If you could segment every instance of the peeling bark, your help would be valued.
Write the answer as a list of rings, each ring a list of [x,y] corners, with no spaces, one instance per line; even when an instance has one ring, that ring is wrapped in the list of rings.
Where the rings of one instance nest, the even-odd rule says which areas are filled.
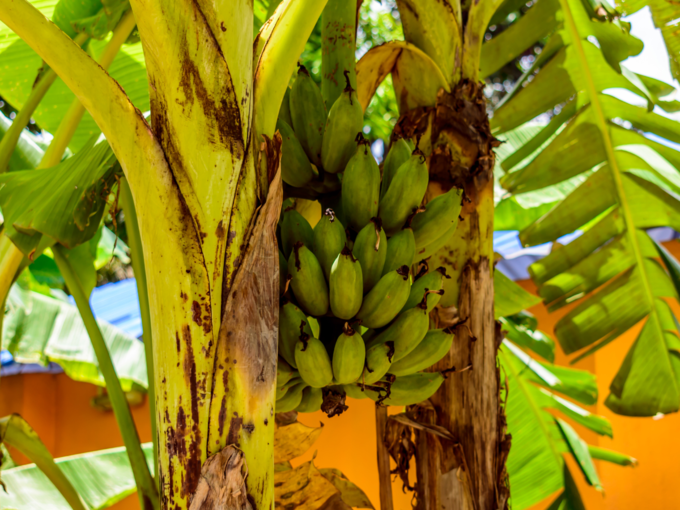
[[[189,510],[254,510],[247,497],[245,481],[247,474],[247,467],[244,453],[232,446],[228,446],[221,451],[207,459],[202,468],[200,480]]]
[[[393,502],[390,471],[390,461],[389,452],[386,445],[387,422],[388,418],[387,413],[387,407],[376,404],[376,424],[377,446],[378,468],[380,491],[380,510],[393,510]]]
[[[442,427],[451,433],[452,441],[422,430],[416,430],[418,510],[494,510],[507,508],[509,492],[506,483],[505,461],[509,447],[509,439],[506,435],[504,414],[500,400],[500,381],[496,357],[498,346],[494,313],[493,267],[493,170],[495,157],[492,149],[500,144],[490,133],[481,84],[462,79],[451,94],[440,91],[435,108],[423,108],[410,112],[401,119],[396,130],[397,134],[418,138],[431,155],[429,199],[454,187],[461,188],[466,192],[459,226],[452,239],[431,261],[433,266],[444,265],[452,276],[440,305],[432,314],[437,328],[455,327],[456,337],[450,352],[431,369],[441,371],[453,368],[437,393],[430,399],[432,406],[414,406],[409,409],[410,416],[423,425]]]

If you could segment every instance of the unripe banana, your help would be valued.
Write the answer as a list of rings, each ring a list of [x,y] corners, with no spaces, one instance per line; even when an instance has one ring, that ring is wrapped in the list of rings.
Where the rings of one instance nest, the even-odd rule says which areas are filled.
[[[277,377],[276,384],[277,388],[281,388],[287,384],[292,379],[299,376],[298,372],[286,362],[283,358],[279,356],[277,360]]]
[[[387,273],[395,270],[404,265],[409,267],[413,264],[415,253],[415,239],[412,229],[409,227],[400,231],[387,240],[387,250],[385,262],[383,269],[383,276]]]
[[[287,285],[288,270],[287,269],[287,260],[283,254],[279,249],[279,267],[280,273],[279,272],[280,287],[280,294],[282,295],[285,293]]]
[[[330,359],[323,343],[318,339],[302,334],[296,346],[295,355],[298,372],[306,384],[315,388],[321,388],[331,383],[333,379],[333,372]]]
[[[309,316],[321,316],[327,313],[329,305],[329,298],[328,287],[321,266],[313,253],[302,243],[298,242],[294,246],[288,262],[289,273],[292,277],[290,285],[300,306]]]
[[[289,390],[293,387],[303,381],[295,371],[296,376],[291,378],[290,380],[283,384],[277,385],[276,390],[276,400],[282,399]]]
[[[357,316],[362,321],[362,325],[369,328],[381,328],[393,320],[401,310],[409,297],[411,285],[409,267],[405,265],[400,268],[384,275],[365,297]]]
[[[342,207],[347,226],[358,232],[367,225],[372,218],[378,216],[380,183],[380,170],[371,152],[369,142],[359,133],[357,140],[358,146],[355,153],[347,164],[342,180]]]
[[[392,362],[396,362],[404,357],[417,347],[424,337],[428,330],[429,326],[429,320],[425,305],[422,301],[418,306],[399,314],[393,323],[385,330],[368,343],[369,350],[374,346],[389,342],[393,342],[395,354]]]
[[[284,119],[279,119],[277,123],[277,128],[281,134],[282,140],[281,167],[282,177],[283,181],[292,186],[297,187],[303,187],[312,181],[316,176],[308,157],[290,125]]]
[[[322,268],[327,279],[329,279],[332,265],[342,250],[347,241],[346,234],[344,227],[331,208],[327,208],[314,228],[314,252]]]
[[[288,412],[293,410],[300,404],[302,397],[304,388],[308,385],[301,381],[289,389],[282,398],[278,399],[275,406],[275,412],[278,413]]]
[[[295,355],[295,347],[302,333],[312,336],[312,332],[309,326],[307,318],[300,308],[287,301],[280,309],[279,322],[279,354],[291,367],[296,368]]]
[[[350,327],[349,323],[345,323],[343,332],[337,339],[333,353],[332,365],[335,383],[343,385],[352,383],[358,380],[363,373],[366,356],[365,344],[360,334]]]
[[[323,399],[322,389],[318,388],[306,387],[303,391],[301,402],[295,409],[298,413],[311,413],[320,410]]]
[[[291,89],[290,87],[286,87],[283,100],[281,106],[279,113],[278,119],[284,121],[292,128],[293,124],[291,115],[290,110],[290,95]]]
[[[322,154],[322,164],[325,171],[335,174],[343,171],[356,149],[354,141],[357,134],[362,131],[363,123],[363,110],[360,104],[356,93],[349,83],[348,71],[344,71],[347,85],[342,93],[334,103],[329,112],[323,139]]]
[[[348,320],[354,317],[359,310],[362,304],[363,294],[363,277],[361,265],[353,255],[349,248],[345,247],[337,257],[332,266],[329,279],[330,295],[330,306],[331,310],[336,317],[344,320]]]
[[[411,157],[413,150],[412,144],[408,141],[402,138],[392,142],[391,146],[383,164],[383,172],[380,198],[382,199],[389,187],[393,178],[400,166],[404,163]]]
[[[449,191],[431,200],[425,207],[425,211],[416,215],[413,220],[411,225],[413,229],[416,242],[416,250],[417,256],[420,251],[429,244],[434,242],[438,239],[453,226],[457,224],[459,215],[462,208],[462,190],[453,188]]]
[[[326,121],[326,114],[325,105],[320,90],[304,66],[299,66],[298,74],[290,93],[290,111],[295,133],[309,158],[317,167],[321,167],[321,156],[324,128]]]
[[[390,396],[383,400],[384,405],[402,406],[411,405],[427,400],[437,391],[445,379],[443,375],[438,372],[421,372],[410,375],[401,377],[397,377],[390,387]]]
[[[428,313],[432,311],[439,301],[443,292],[443,283],[445,278],[447,279],[451,278],[446,273],[445,268],[441,267],[433,271],[431,271],[415,280],[411,287],[409,297],[401,311],[403,312],[414,307],[422,302],[423,298],[427,295],[427,309]]]
[[[419,261],[427,259],[432,256],[445,246],[453,237],[457,229],[458,222],[456,221],[436,240],[421,248],[416,250],[415,260]]]
[[[416,150],[408,161],[400,166],[393,178],[388,190],[380,201],[380,214],[386,234],[390,236],[398,232],[405,224],[408,218],[420,205],[427,190],[429,175],[425,157],[421,152]]]
[[[360,231],[355,240],[352,252],[361,265],[363,277],[363,289],[364,293],[370,291],[381,278],[387,251],[387,238],[378,218],[372,218],[368,224]]]
[[[314,236],[312,228],[308,221],[296,210],[291,207],[283,211],[280,230],[281,239],[284,256],[290,257],[294,244],[300,242],[309,247],[313,246],[313,242]]]
[[[367,349],[366,354],[366,362],[364,370],[361,377],[358,382],[361,384],[372,384],[379,380],[389,371],[395,351],[393,342],[385,342],[373,346]]]
[[[360,399],[368,398],[367,392],[362,391],[361,384],[350,384],[342,386],[342,387],[348,397],[359,400]]]
[[[398,377],[413,374],[430,367],[442,359],[450,350],[454,337],[453,331],[447,328],[428,331],[424,338],[419,344],[417,348],[401,359],[392,364],[390,368],[390,373]]]

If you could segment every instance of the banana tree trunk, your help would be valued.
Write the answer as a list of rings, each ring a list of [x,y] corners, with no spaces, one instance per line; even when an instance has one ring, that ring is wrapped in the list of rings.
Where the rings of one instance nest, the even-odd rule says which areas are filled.
[[[458,227],[451,240],[429,260],[430,268],[445,266],[451,278],[446,281],[442,298],[433,318],[438,328],[455,327],[456,337],[451,350],[432,370],[441,371],[450,370],[441,388],[430,400],[434,408],[415,406],[409,410],[419,421],[444,427],[454,435],[455,442],[445,441],[417,430],[418,508],[430,510],[450,509],[493,510],[506,508],[509,493],[506,483],[505,461],[511,438],[505,433],[505,419],[500,399],[501,385],[496,356],[501,336],[494,319],[493,256],[493,148],[499,144],[490,133],[482,85],[464,78],[451,93],[440,92],[435,109],[430,112],[431,146],[430,184],[427,200],[455,186],[464,189],[464,202]],[[405,116],[400,125],[407,130],[410,122],[424,118],[420,109]],[[417,133],[419,129],[414,121],[410,129]]]
[[[0,18],[22,37],[66,83],[102,130],[124,169],[136,210],[145,262],[151,320],[157,421],[160,504],[164,510],[228,508],[274,509],[273,471],[274,415],[278,322],[278,252],[275,229],[281,205],[280,140],[273,132],[288,77],[326,3],[322,0],[285,0],[253,44],[253,9],[251,0],[216,3],[205,1],[131,0],[145,53],[151,100],[151,123],[147,123],[118,84],[25,0],[13,0],[0,4]]]

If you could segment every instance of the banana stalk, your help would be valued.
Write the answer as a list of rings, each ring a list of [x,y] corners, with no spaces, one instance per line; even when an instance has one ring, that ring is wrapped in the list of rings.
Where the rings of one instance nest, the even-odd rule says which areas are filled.
[[[148,510],[160,508],[158,494],[153,478],[150,473],[133,418],[125,396],[114,368],[108,349],[89,305],[89,300],[84,291],[63,248],[59,245],[54,245],[53,251],[57,265],[75,301],[89,336],[97,358],[98,365],[105,379],[106,385],[118,426],[124,441],[137,487],[141,509]]]

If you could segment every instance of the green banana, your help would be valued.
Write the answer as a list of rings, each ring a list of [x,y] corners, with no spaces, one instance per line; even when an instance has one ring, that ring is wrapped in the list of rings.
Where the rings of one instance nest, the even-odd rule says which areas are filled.
[[[347,385],[343,385],[342,388],[345,392],[348,397],[359,400],[360,399],[368,398],[368,396],[364,390],[363,392],[360,384],[349,384]]]
[[[373,346],[367,349],[366,354],[366,363],[361,377],[358,382],[361,384],[372,384],[378,381],[389,371],[395,351],[393,342],[385,342]]]
[[[365,297],[359,311],[356,316],[360,319],[363,326],[370,328],[381,328],[393,320],[401,310],[409,297],[411,285],[409,267],[405,265],[384,275]]]
[[[387,238],[384,231],[381,226],[380,218],[372,218],[368,224],[359,232],[355,240],[352,252],[361,265],[363,277],[363,289],[364,293],[370,291],[381,278],[387,251]]]
[[[413,374],[421,370],[427,369],[442,359],[449,351],[453,343],[454,335],[452,330],[447,328],[428,331],[424,338],[419,344],[417,348],[401,359],[392,364],[390,368],[390,373],[398,377]]]
[[[363,294],[363,277],[361,264],[353,256],[349,248],[345,246],[337,257],[331,268],[329,281],[330,293],[330,306],[331,310],[336,317],[344,320],[348,320],[354,317],[359,310],[362,304]]]
[[[364,341],[359,333],[352,329],[349,323],[345,323],[343,333],[339,336],[334,347],[332,364],[335,383],[343,385],[352,383],[358,380],[363,371],[366,357],[366,351]]]
[[[285,257],[290,257],[293,247],[297,242],[301,242],[306,246],[313,247],[314,234],[311,226],[307,220],[297,211],[292,206],[283,211],[280,230],[283,252]]]
[[[279,324],[279,354],[291,367],[296,368],[295,355],[295,347],[302,333],[312,336],[312,332],[309,326],[307,318],[300,308],[289,302],[287,302],[280,307]]]
[[[287,261],[283,253],[279,249],[279,266],[280,272],[279,276],[280,282],[280,294],[283,295],[287,289],[287,280],[288,274],[287,265]]]
[[[286,383],[276,387],[276,400],[279,400],[284,397],[287,392],[293,387],[303,381],[298,375],[294,376]]]
[[[425,207],[425,211],[415,216],[411,225],[413,229],[416,242],[416,254],[425,247],[438,239],[453,226],[457,224],[459,215],[462,208],[462,190],[453,188],[449,191],[431,200]]]
[[[415,255],[415,240],[413,232],[411,228],[407,227],[397,233],[387,240],[387,252],[382,274],[384,275],[404,265],[410,267],[413,263]]]
[[[313,180],[317,176],[302,146],[297,138],[293,129],[285,120],[279,119],[277,123],[277,128],[281,134],[282,140],[281,166],[282,178],[285,183],[295,187],[303,187]]]
[[[394,235],[403,227],[408,219],[420,205],[427,190],[429,175],[426,159],[420,151],[416,150],[410,158],[400,166],[393,178],[388,190],[380,201],[380,217],[383,222],[383,226],[388,236]]]
[[[321,388],[331,383],[333,379],[333,372],[331,362],[325,347],[320,340],[305,334],[303,334],[296,345],[295,352],[296,364],[301,377],[307,385],[317,388]]]
[[[394,357],[392,362],[396,362],[404,357],[417,347],[426,334],[429,328],[429,318],[423,301],[418,306],[399,314],[395,320],[388,328],[368,342],[367,347],[372,348],[373,346],[382,344],[388,342],[392,342],[394,346]]]
[[[327,279],[329,279],[332,265],[345,245],[347,240],[346,233],[344,227],[331,208],[327,208],[313,230],[314,243],[313,250],[322,268]]]
[[[389,391],[389,396],[382,401],[383,405],[401,406],[412,405],[427,400],[439,389],[445,378],[440,372],[420,372],[414,374],[397,378],[392,384]],[[369,397],[373,395],[369,394]]]
[[[326,122],[326,114],[325,105],[320,90],[305,67],[300,64],[297,77],[293,84],[290,94],[290,111],[295,133],[309,158],[317,167],[321,167],[321,157],[324,127]]]
[[[457,229],[458,221],[455,221],[439,238],[425,246],[416,250],[415,260],[418,261],[425,260],[432,256],[445,246],[453,237]]]
[[[427,296],[427,313],[431,312],[439,301],[443,292],[443,287],[444,279],[450,278],[446,273],[445,268],[441,267],[433,271],[429,272],[415,280],[411,288],[409,297],[401,311],[403,312],[414,307],[423,301],[424,296]]]
[[[343,171],[356,150],[354,140],[357,134],[362,131],[363,123],[363,110],[358,100],[357,94],[351,86],[349,79],[349,71],[344,71],[347,87],[334,103],[329,112],[323,139],[322,152],[322,164],[325,171],[335,174]]]
[[[389,187],[393,178],[400,166],[404,163],[411,157],[413,150],[412,144],[408,141],[402,138],[392,142],[391,146],[384,161],[383,166],[382,184],[381,188],[380,197],[382,199]]]
[[[322,389],[318,388],[306,387],[303,391],[301,402],[295,409],[298,413],[311,413],[320,410],[323,399]]]
[[[355,153],[347,164],[342,180],[342,207],[347,226],[358,232],[367,225],[372,218],[377,216],[379,208],[380,170],[370,150],[370,143],[359,133],[357,137],[357,148]]]
[[[327,313],[329,306],[329,298],[328,287],[321,267],[315,255],[302,242],[298,242],[294,246],[288,262],[288,269],[292,277],[290,285],[301,308],[308,314],[314,316],[321,316]]]
[[[278,413],[288,412],[294,410],[300,403],[302,399],[303,391],[307,385],[302,380],[299,383],[292,387],[279,399],[277,399],[275,407],[275,412]]]
[[[287,384],[291,380],[299,376],[298,372],[280,356],[277,360],[277,380],[276,384],[277,388],[281,388]]]
[[[291,89],[290,87],[286,87],[283,100],[281,106],[278,117],[278,119],[284,121],[292,128],[293,124],[290,109],[290,95]]]

